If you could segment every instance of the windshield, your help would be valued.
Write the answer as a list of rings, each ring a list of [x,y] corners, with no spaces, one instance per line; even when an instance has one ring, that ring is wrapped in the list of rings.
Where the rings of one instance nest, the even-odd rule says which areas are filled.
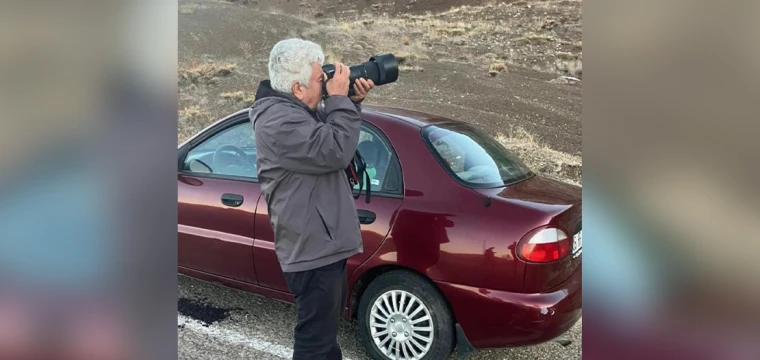
[[[423,137],[446,170],[462,183],[472,187],[495,187],[507,185],[522,181],[533,176],[533,172],[516,156],[494,139],[476,128],[464,123],[448,123],[428,126],[422,132]]]

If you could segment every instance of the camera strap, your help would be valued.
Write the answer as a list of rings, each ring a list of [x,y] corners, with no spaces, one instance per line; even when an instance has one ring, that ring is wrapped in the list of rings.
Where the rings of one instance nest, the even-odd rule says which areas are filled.
[[[366,203],[370,203],[371,191],[371,184],[369,174],[366,168],[366,163],[357,149],[352,160],[349,164],[345,171],[352,189],[354,186],[359,185],[359,192],[352,197],[357,200],[361,195],[362,191],[366,185]]]

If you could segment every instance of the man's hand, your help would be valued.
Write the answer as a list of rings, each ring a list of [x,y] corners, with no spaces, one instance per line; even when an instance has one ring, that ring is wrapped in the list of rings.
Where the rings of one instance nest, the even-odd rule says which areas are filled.
[[[369,80],[362,78],[357,78],[354,85],[355,95],[351,97],[351,101],[357,102],[361,101],[366,97],[370,90],[374,88],[375,86],[374,82],[370,78]]]
[[[328,81],[326,85],[326,89],[329,95],[340,95],[347,96],[349,91],[349,80],[350,72],[349,68],[345,65],[341,63],[335,63],[336,68],[332,78]]]

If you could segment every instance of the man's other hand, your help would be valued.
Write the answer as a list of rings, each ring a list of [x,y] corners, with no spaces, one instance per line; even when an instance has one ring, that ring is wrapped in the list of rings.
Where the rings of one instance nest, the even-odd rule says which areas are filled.
[[[351,97],[351,101],[357,102],[361,101],[365,99],[370,90],[374,88],[375,86],[374,82],[371,79],[357,78],[354,85],[355,95]]]
[[[347,96],[349,91],[349,81],[350,71],[348,67],[342,63],[335,63],[336,68],[332,78],[328,81],[326,85],[326,89],[329,95],[338,95]]]

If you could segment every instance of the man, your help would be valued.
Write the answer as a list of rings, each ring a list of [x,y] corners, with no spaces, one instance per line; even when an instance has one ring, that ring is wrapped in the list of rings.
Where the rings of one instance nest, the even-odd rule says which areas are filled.
[[[275,249],[288,286],[295,297],[298,319],[295,334],[294,359],[343,359],[337,338],[341,315],[347,296],[346,259],[363,251],[359,223],[350,186],[344,171],[352,159],[358,146],[361,124],[361,103],[374,85],[371,80],[358,79],[354,85],[356,95],[349,98],[349,68],[339,63],[332,79],[328,81],[322,69],[324,55],[319,44],[298,39],[289,39],[277,43],[271,51],[269,63],[270,80],[261,81],[250,115],[254,127],[257,150],[258,177],[268,208],[269,218],[275,234]],[[325,80],[328,96],[321,108],[322,90]]]

